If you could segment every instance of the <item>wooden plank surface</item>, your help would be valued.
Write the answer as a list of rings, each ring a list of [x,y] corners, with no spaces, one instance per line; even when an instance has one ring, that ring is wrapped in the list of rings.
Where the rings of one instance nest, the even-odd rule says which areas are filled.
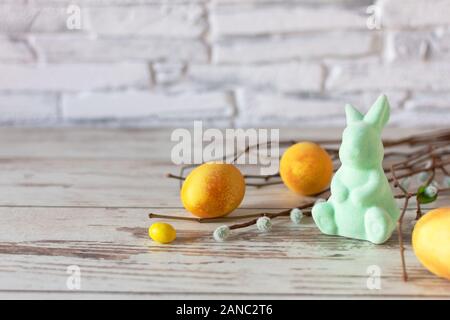
[[[286,217],[274,220],[273,232],[264,235],[252,228],[236,231],[226,243],[216,243],[210,235],[219,224],[172,221],[178,232],[178,239],[171,245],[157,245],[147,237],[147,229],[151,222],[146,215],[151,212],[173,215],[187,215],[179,200],[178,182],[164,177],[167,172],[177,172],[178,168],[170,163],[170,130],[58,129],[0,129],[0,170],[0,298],[172,298],[176,299],[197,298],[368,298],[450,298],[450,282],[433,276],[420,265],[411,249],[409,223],[404,224],[407,243],[406,259],[411,280],[405,284],[402,280],[397,239],[395,235],[387,244],[379,246],[360,241],[325,236],[319,233],[310,217],[300,226],[293,226]],[[232,214],[237,215],[290,208],[306,201],[279,185],[261,189],[249,188],[243,206]],[[337,130],[303,131],[285,129],[280,131],[283,137],[301,139],[336,138]],[[81,290],[71,291],[66,288],[67,268],[72,264],[81,268]],[[374,265],[381,269],[381,290],[371,290],[367,288],[368,275],[367,268]],[[404,136],[412,131],[401,131]],[[408,220],[414,216],[411,209]],[[441,203],[450,203],[448,198]]]

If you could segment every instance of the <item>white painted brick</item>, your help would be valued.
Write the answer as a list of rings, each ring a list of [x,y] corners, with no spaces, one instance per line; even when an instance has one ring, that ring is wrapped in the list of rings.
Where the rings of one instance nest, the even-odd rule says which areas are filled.
[[[352,94],[325,96],[316,96],[316,97],[297,95],[287,95],[239,90],[237,96],[238,106],[241,113],[240,123],[257,124],[260,122],[278,124],[301,125],[305,122],[310,122],[319,126],[330,125],[341,125],[345,123],[345,105],[348,103],[352,104],[362,112],[366,112],[379,96],[381,92],[368,92]],[[388,95],[391,106],[394,110],[398,109],[401,101],[405,100],[407,96],[405,92],[384,92]]]
[[[203,33],[206,27],[203,7],[198,4],[185,2],[185,4],[164,2],[154,2],[147,5],[138,2],[126,4],[118,3],[122,6],[114,6],[114,3],[97,2],[98,8],[95,2],[79,2],[81,23],[81,30],[72,30],[67,27],[67,21],[71,14],[67,11],[68,5],[74,3],[73,1],[41,2],[26,4],[15,3],[5,4],[0,4],[0,32],[21,33],[30,32],[34,33],[79,32],[92,32],[104,35],[139,35],[173,37],[198,37]]]
[[[0,65],[0,90],[25,90],[70,91],[119,88],[128,87],[146,87],[150,82],[147,66],[145,64],[127,63],[120,64],[66,64],[39,66],[29,65]]]
[[[175,5],[198,4],[203,4],[208,2],[210,0],[1,0],[2,2],[7,3],[23,3],[30,2],[42,4],[55,4],[55,3],[63,5],[76,4],[82,6],[82,5],[99,6],[124,6],[149,5]],[[362,1],[360,0],[334,0],[337,1]],[[328,1],[326,0],[312,0],[315,1]],[[304,1],[306,0],[299,0]]]
[[[174,4],[179,5],[184,5],[188,3],[205,4],[209,2],[219,3],[254,3],[269,2],[273,3],[280,2],[286,2],[286,0],[1,0],[2,3],[24,3],[28,2],[44,4],[52,4],[56,3],[61,4],[69,4],[73,3],[82,5],[87,4],[95,6],[116,5],[140,5],[144,4],[153,5],[159,4],[160,5]],[[361,5],[361,3],[370,4],[372,0],[289,0],[290,3],[313,4],[330,4],[331,1],[334,4],[345,4],[346,6],[353,5]]]
[[[194,119],[185,119],[177,118],[179,119],[169,118],[171,119],[151,118],[113,119],[102,120],[101,125],[105,127],[110,127],[117,128],[115,127],[138,128],[187,128],[185,129],[193,128],[194,121],[201,120],[204,129],[211,128],[231,128],[234,126],[234,122],[232,118],[200,118],[201,117]],[[79,121],[73,120],[71,123],[75,124],[76,126],[85,125],[89,126],[89,121]],[[99,121],[95,123],[98,125]]]
[[[185,74],[187,67],[184,63],[156,63],[152,66],[156,83],[166,85],[175,83],[181,80]]]
[[[439,28],[432,31],[402,31],[390,32],[387,38],[386,45],[386,55],[389,61],[422,60],[446,60],[450,58],[450,28]]]
[[[191,119],[214,118],[222,118],[231,116],[233,112],[233,103],[228,93],[221,92],[203,93],[188,92],[175,95],[171,94],[139,91],[135,92],[92,93],[73,95],[66,95],[63,99],[63,115],[66,119],[73,120],[93,120],[116,119],[157,118],[155,119]]]
[[[263,93],[245,94],[238,98],[239,105],[246,114],[253,118],[258,118],[262,120],[270,119],[270,120],[283,118],[298,119],[319,118],[325,116],[330,117],[343,114],[343,104],[327,99],[280,95],[278,94]]]
[[[41,94],[34,95],[32,94],[0,94],[0,123],[30,123],[53,122],[57,119],[57,106],[58,100],[55,95]]]
[[[352,94],[346,94],[327,96],[316,96],[316,97],[296,95],[285,95],[263,92],[241,91],[238,91],[238,98],[239,106],[253,117],[259,117],[263,119],[283,119],[288,118],[295,122],[298,119],[317,119],[337,116],[344,117],[345,113],[345,105],[348,103],[352,104],[362,112],[366,112],[376,100],[380,94],[379,92],[368,92]],[[399,101],[405,100],[408,95],[404,92],[384,92],[388,96],[391,106],[396,110],[399,106]]]
[[[250,6],[244,6],[240,7],[234,6],[218,7],[212,12],[211,19],[212,30],[213,36],[220,37],[234,35],[254,35],[280,33],[289,33],[307,31],[325,30],[346,29],[365,29],[367,17],[352,10],[348,10],[334,6],[325,6],[315,7],[284,5],[285,6],[278,5],[274,6],[262,6],[258,7]]]
[[[44,5],[12,3],[10,4],[0,4],[0,32],[5,33],[11,33],[13,34],[34,32],[32,33],[47,32],[65,32],[72,31],[67,28],[67,19],[69,16],[66,6],[56,3]]]
[[[330,91],[381,90],[446,90],[450,89],[450,63],[436,63],[432,62],[424,63],[415,63],[401,62],[389,64],[390,63],[380,63],[372,59],[368,60],[366,59],[358,62],[354,61],[340,62],[333,63],[326,84],[326,89]]]
[[[430,130],[438,128],[448,128],[448,124],[450,123],[450,112],[434,112],[430,110],[411,110],[407,109],[391,113],[390,126],[402,127],[421,128],[426,128]]]
[[[371,91],[367,90],[356,92],[331,92],[327,94],[323,94],[321,98],[333,101],[341,105],[341,107],[339,115],[344,116],[344,106],[347,104],[351,104],[355,107],[362,112],[367,112],[381,94],[385,94],[388,98],[390,105],[393,110],[402,108],[409,95],[407,91],[402,91],[386,89],[381,92],[380,90],[373,90]]]
[[[297,58],[343,57],[359,56],[368,54],[374,51],[374,33],[368,32],[349,32],[345,33],[339,32],[311,34],[293,37],[280,38],[250,39],[231,41],[223,41],[213,45],[213,60],[217,63],[248,63],[287,60]]]
[[[446,0],[395,0],[380,0],[376,3],[380,6],[381,11],[382,25],[385,27],[420,27],[442,25],[450,25],[450,1]]]
[[[426,60],[430,52],[430,46],[431,34],[428,32],[409,32],[399,31],[397,32],[391,32],[387,35],[386,40],[385,56],[389,62],[400,61],[408,59],[421,60]]]
[[[284,91],[320,91],[322,84],[323,71],[320,65],[313,63],[292,63],[275,64],[234,66],[230,65],[215,66],[207,65],[190,65],[188,72],[188,78],[192,83],[208,87],[230,88],[243,87],[250,87],[260,89],[268,89]]]
[[[405,102],[408,97],[408,91],[395,91],[388,89],[386,89],[381,92],[380,90],[370,91],[364,91],[357,93],[333,94],[333,99],[337,99],[345,104],[349,103],[353,105],[363,112],[367,112],[368,110],[374,103],[381,94],[385,94],[388,98],[390,106],[394,110],[399,109],[403,106]]]
[[[33,56],[31,51],[28,47],[26,43],[23,41],[10,39],[6,37],[0,36],[0,62],[26,63],[33,62]]]
[[[437,111],[445,113],[450,115],[450,93],[430,93],[420,94],[415,94],[415,95],[405,103],[405,109],[413,110],[428,111]]]
[[[49,62],[112,62],[133,60],[154,61],[175,61],[206,62],[208,59],[208,49],[200,40],[187,40],[156,38],[136,38],[130,37],[117,39],[115,38],[99,38],[76,35],[72,36],[59,35],[57,36],[35,36],[35,42],[37,47],[44,55]]]
[[[374,0],[288,0],[290,1],[282,0],[266,0],[268,1],[260,0],[211,0],[212,3],[217,5],[228,4],[259,4],[263,3],[279,4],[277,3],[290,5],[290,4],[313,5],[331,5],[329,4],[338,5],[344,5],[347,7],[354,6],[359,7],[363,5],[369,6],[367,5],[373,4]],[[123,0],[126,1],[134,1],[132,0]],[[140,0],[133,0],[138,1]],[[153,0],[146,0],[151,1]],[[165,0],[158,0],[163,1]],[[61,0],[59,1],[65,1]],[[92,0],[90,1],[96,1]]]
[[[103,35],[127,35],[138,36],[136,35],[171,37],[198,37],[206,30],[206,24],[203,7],[197,4],[187,4],[183,5],[166,2],[159,5],[148,5],[126,6],[115,7],[111,6],[101,7],[94,7],[86,9],[89,19],[88,27],[90,31]]]

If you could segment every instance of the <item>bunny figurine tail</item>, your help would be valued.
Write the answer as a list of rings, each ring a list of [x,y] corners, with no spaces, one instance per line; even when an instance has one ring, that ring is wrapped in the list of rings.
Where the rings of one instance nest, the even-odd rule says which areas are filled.
[[[334,176],[331,183],[331,195],[327,202],[317,203],[312,210],[313,219],[320,230],[324,233],[330,235],[337,235],[345,237],[369,241],[375,244],[382,244],[390,238],[395,228],[400,215],[400,211],[395,200],[389,183],[383,169],[382,163],[384,156],[384,150],[381,138],[382,131],[389,119],[390,113],[390,107],[386,96],[381,95],[365,116],[351,105],[346,105],[347,126],[343,133],[342,142],[339,152],[339,156],[342,164]]]

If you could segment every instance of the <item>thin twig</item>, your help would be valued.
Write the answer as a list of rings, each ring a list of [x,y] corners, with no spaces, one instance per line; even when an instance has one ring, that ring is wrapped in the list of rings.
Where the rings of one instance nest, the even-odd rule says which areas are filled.
[[[400,179],[408,178],[423,172],[431,173],[424,185],[429,186],[436,177],[436,170],[440,170],[444,175],[449,175],[449,170],[445,167],[450,164],[450,159],[445,157],[450,156],[449,146],[450,142],[450,130],[444,130],[414,135],[400,139],[382,140],[386,149],[385,159],[397,157],[404,159],[390,166],[384,168],[385,173],[392,176],[387,180],[393,183],[394,188],[399,188],[401,192],[393,197],[404,200],[397,226],[401,262],[402,266],[403,280],[407,282],[408,278],[405,260],[405,251],[403,233],[403,223],[411,198],[416,197],[417,220],[422,215],[418,192],[411,192],[401,185]],[[292,209],[286,209],[275,213],[262,213],[216,218],[198,218],[162,215],[153,213],[149,214],[149,218],[158,218],[189,221],[203,223],[211,223],[223,221],[232,221],[244,219],[252,219],[246,222],[230,225],[230,229],[240,229],[255,225],[259,217],[266,216],[272,219],[289,215]],[[279,172],[272,175],[261,175],[245,174],[246,185],[260,188],[268,185],[281,184],[282,180],[272,181],[272,178],[280,178]],[[340,165],[338,157],[340,140],[319,140],[314,142],[322,146],[331,155],[336,170]],[[270,147],[270,142],[248,146],[243,151],[230,156],[224,156],[221,160],[225,162],[230,158],[233,164],[242,156],[248,153],[253,149],[257,149],[263,146]],[[168,174],[167,177],[180,180],[180,189],[185,178],[185,170],[196,167],[198,165],[186,165],[181,168],[179,175]],[[304,210],[306,215],[310,215],[311,209],[315,203],[315,199],[297,208]],[[296,140],[279,141],[279,146],[289,146],[295,144]],[[393,147],[406,146],[410,148],[404,151],[389,150]],[[329,188],[314,196],[316,198],[323,195],[329,195]],[[438,194],[450,192],[450,188],[438,189]],[[261,183],[248,182],[247,179],[263,180]],[[426,165],[431,159],[431,166]]]

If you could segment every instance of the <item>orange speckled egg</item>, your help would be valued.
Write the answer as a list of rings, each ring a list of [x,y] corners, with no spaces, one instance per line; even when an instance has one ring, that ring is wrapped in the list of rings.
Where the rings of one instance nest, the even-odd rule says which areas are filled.
[[[225,216],[237,208],[243,199],[245,192],[245,180],[238,168],[231,164],[217,163],[207,163],[199,166],[192,171],[187,177],[183,184],[181,191],[181,199],[183,204],[186,209],[197,217],[206,218],[213,218]]]

